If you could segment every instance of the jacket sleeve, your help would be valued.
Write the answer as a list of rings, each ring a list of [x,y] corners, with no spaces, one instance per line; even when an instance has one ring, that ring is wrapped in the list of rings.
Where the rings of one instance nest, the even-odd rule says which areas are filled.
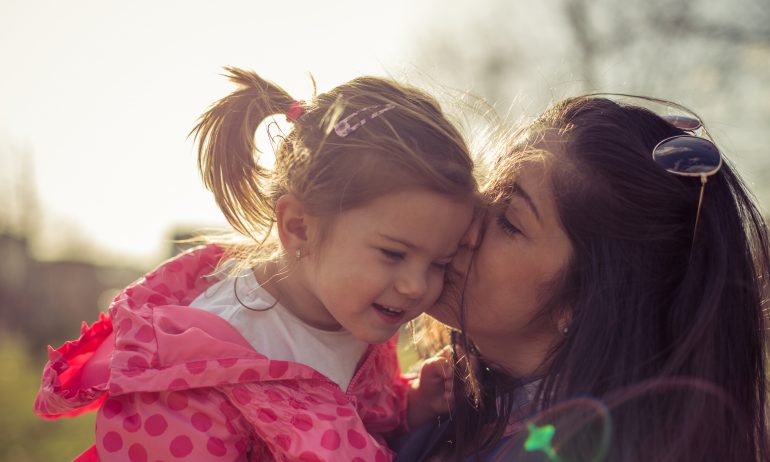
[[[34,405],[34,412],[45,418],[57,418],[63,416],[74,416],[98,408],[108,387],[109,371],[109,359],[114,343],[114,338],[111,320],[102,313],[99,320],[89,327],[84,322],[79,339],[66,343],[57,349],[49,348],[49,359],[44,368],[40,387]]]
[[[77,340],[67,342],[58,349],[49,348],[49,359],[43,370],[40,388],[33,409],[40,417],[55,418],[63,416],[74,416],[98,408],[112,380],[113,359],[129,356],[131,352],[121,351],[121,338],[116,336],[114,330],[121,331],[121,323],[116,321],[113,327],[114,313],[120,306],[131,312],[136,306],[135,300],[141,294],[147,303],[188,303],[208,282],[200,277],[212,271],[223,251],[214,245],[195,249],[166,262],[129,286],[114,299],[110,307],[110,317],[100,313],[99,319],[90,327],[83,323],[80,336]],[[184,270],[192,267],[194,271]]]
[[[157,460],[173,460],[184,458],[188,460],[227,461],[261,460],[254,455],[259,452],[259,446],[255,445],[248,425],[241,415],[220,392],[212,388],[176,391],[135,393],[108,397],[98,411],[96,423],[96,446],[100,460],[116,461]]]
[[[367,368],[363,371],[367,378],[361,382],[354,392],[354,398],[357,409],[370,433],[377,435],[392,437],[405,432],[409,430],[407,422],[407,403],[409,384],[413,378],[402,374],[398,363],[397,352],[397,338],[393,337],[389,342],[379,345],[372,351],[372,355],[362,367]]]

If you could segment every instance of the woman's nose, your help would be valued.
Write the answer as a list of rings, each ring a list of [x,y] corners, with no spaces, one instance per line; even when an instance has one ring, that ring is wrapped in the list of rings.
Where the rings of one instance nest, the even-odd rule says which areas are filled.
[[[468,229],[461,239],[459,246],[462,248],[466,248],[472,250],[476,249],[480,243],[481,240],[483,224],[485,219],[485,212],[481,211],[474,214],[474,217]]]
[[[456,277],[465,277],[475,250],[479,247],[483,238],[483,232],[485,220],[485,212],[477,212],[471,224],[466,232],[461,239],[458,248],[458,252],[450,264],[448,270]]]

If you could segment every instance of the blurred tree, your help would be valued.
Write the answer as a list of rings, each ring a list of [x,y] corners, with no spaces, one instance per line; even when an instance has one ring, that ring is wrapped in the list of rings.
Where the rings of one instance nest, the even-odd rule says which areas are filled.
[[[0,191],[0,235],[9,234],[31,238],[36,235],[39,221],[39,210],[34,171],[34,156],[29,149],[3,144],[0,156],[0,183],[2,187]]]
[[[748,179],[763,204],[770,203],[770,156],[770,64],[770,3],[765,0],[736,0],[730,3],[711,0],[650,0],[643,2],[628,2],[620,0],[544,0],[540,2],[510,2],[503,0],[480,0],[471,5],[451,7],[435,3],[432,8],[441,8],[443,14],[432,25],[415,33],[413,59],[420,71],[457,88],[467,89],[503,106],[502,115],[511,121],[538,113],[552,100],[587,92],[603,91],[653,95],[683,103],[702,116],[720,145]]]
[[[78,335],[81,322],[95,320],[100,310],[106,309],[109,300],[117,291],[138,277],[143,271],[114,265],[98,265],[84,261],[98,253],[91,242],[80,236],[79,231],[58,225],[60,238],[70,245],[63,247],[57,261],[48,262],[35,259],[32,249],[41,235],[37,232],[41,221],[34,170],[34,158],[31,151],[4,144],[0,146],[0,257],[0,338],[8,331],[18,332],[31,351],[43,352],[48,344],[57,346],[67,339]]]

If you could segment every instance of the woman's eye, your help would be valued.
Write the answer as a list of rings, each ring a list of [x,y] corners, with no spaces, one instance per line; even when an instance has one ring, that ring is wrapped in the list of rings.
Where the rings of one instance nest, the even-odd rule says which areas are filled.
[[[511,235],[521,234],[521,231],[508,220],[504,214],[500,214],[497,218],[497,223],[503,231]]]
[[[440,262],[433,262],[432,266],[436,269],[442,271],[446,269],[450,262],[448,261],[443,262],[439,261]]]
[[[386,249],[380,249],[381,253],[387,258],[391,260],[401,260],[404,258],[405,254],[402,252],[394,251]]]

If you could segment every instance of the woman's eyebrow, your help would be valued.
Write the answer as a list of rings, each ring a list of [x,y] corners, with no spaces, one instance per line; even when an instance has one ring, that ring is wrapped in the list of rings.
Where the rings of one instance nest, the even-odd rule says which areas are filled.
[[[522,188],[520,184],[514,184],[511,191],[511,197],[517,196],[523,199],[528,206],[536,217],[538,222],[542,222],[540,215],[536,206],[530,195]]]
[[[406,240],[397,238],[392,236],[390,236],[381,232],[376,233],[383,238],[394,242],[402,245],[412,250],[416,249],[417,247],[416,245]]]

